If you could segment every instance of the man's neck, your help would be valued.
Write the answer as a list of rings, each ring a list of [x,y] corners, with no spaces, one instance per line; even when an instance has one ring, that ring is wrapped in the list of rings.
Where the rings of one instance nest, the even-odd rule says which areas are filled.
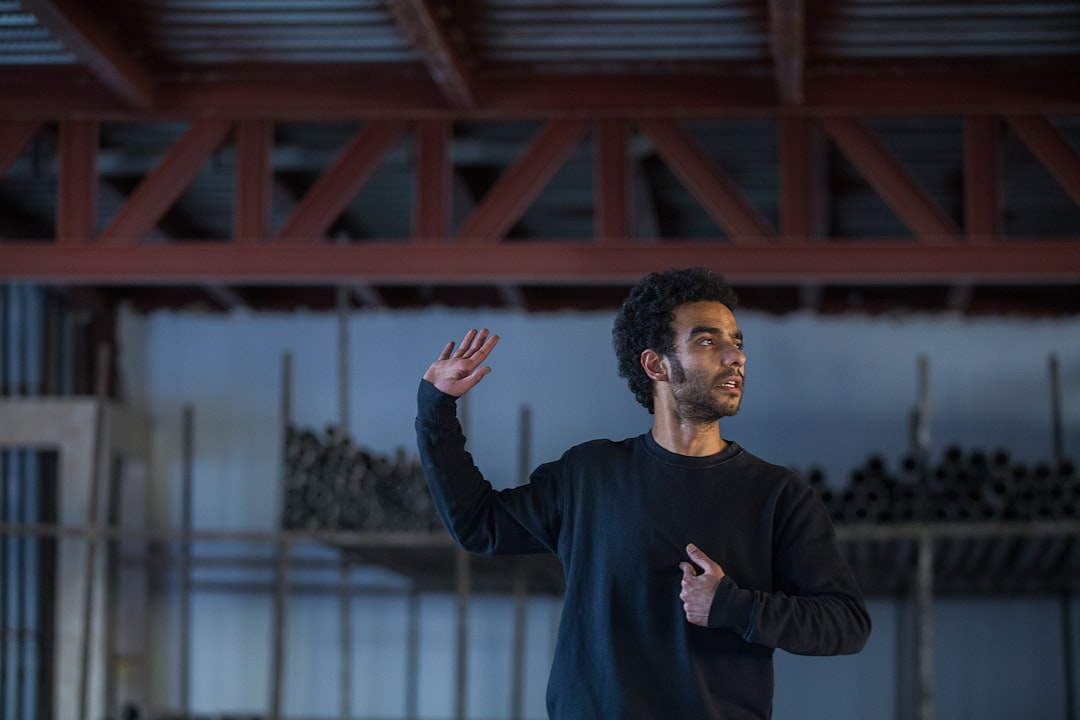
[[[677,454],[695,457],[702,457],[719,453],[727,447],[728,443],[721,438],[718,421],[704,424],[691,423],[657,413],[654,417],[651,434],[655,441],[666,450]]]

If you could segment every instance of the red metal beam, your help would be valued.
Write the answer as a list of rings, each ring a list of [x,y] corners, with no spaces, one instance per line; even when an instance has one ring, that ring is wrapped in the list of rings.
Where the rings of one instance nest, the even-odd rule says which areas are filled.
[[[1019,137],[1066,192],[1076,203],[1080,205],[1080,155],[1063,134],[1044,117],[1029,115],[1011,115],[1006,118],[1010,128]]]
[[[416,124],[414,131],[416,145],[413,220],[414,235],[421,241],[444,241],[449,235],[452,168],[449,153],[452,128],[451,123],[440,120],[423,120]]]
[[[362,243],[320,246],[318,253],[305,243],[250,245],[211,243],[192,243],[131,246],[60,246],[29,242],[0,242],[0,279],[75,284],[233,283],[330,284],[357,282],[392,285],[421,283],[472,284],[608,284],[632,282],[648,272],[670,266],[706,265],[715,268],[737,283],[778,284],[813,282],[902,283],[1072,283],[1080,281],[1080,241],[1080,237],[1065,240],[977,241],[927,245],[911,241],[854,240],[842,242],[808,242],[741,245],[703,241],[670,242],[662,241],[604,244],[564,241],[507,243],[492,245]]]
[[[549,121],[536,136],[522,156],[508,168],[471,214],[463,221],[456,234],[457,238],[469,243],[491,244],[500,240],[543,189],[573,151],[584,133],[586,125],[583,120]]]
[[[739,189],[721,168],[707,157],[693,137],[671,120],[639,118],[639,125],[656,150],[709,214],[734,242],[758,241],[764,238],[774,237],[774,232],[767,221],[741,196]]]
[[[270,122],[256,120],[240,122],[236,131],[236,183],[234,205],[233,237],[239,242],[255,242],[266,239],[269,233],[270,209],[273,186],[273,170],[271,165],[274,125]]]
[[[629,198],[631,173],[627,141],[629,132],[626,123],[621,119],[605,119],[597,122],[595,126],[596,165],[595,204],[595,237],[600,242],[612,242],[631,236]]]
[[[327,170],[299,203],[276,236],[277,240],[299,239],[313,242],[321,238],[367,181],[387,152],[397,145],[406,131],[408,125],[403,121],[388,121],[380,120],[367,123],[357,134],[354,139],[331,168]]]
[[[770,47],[773,55],[778,99],[782,105],[800,105],[804,99],[803,80],[805,56],[805,17],[804,0],[768,0]]]
[[[194,123],[168,152],[159,164],[138,186],[99,238],[101,242],[115,244],[136,244],[146,237],[165,213],[193,180],[212,153],[224,142],[232,128],[231,123],[218,120],[205,120]]]
[[[995,236],[999,234],[1001,223],[1001,204],[1000,200],[1001,184],[1000,130],[998,119],[988,116],[973,116],[965,119],[964,187],[965,209],[965,229],[968,236]]]
[[[1080,113],[1080,72],[1025,74],[958,72],[940,73],[867,72],[857,74],[816,72],[803,80],[804,101],[800,106],[780,107],[773,78],[682,73],[678,75],[590,75],[547,77],[486,78],[476,84],[476,106],[466,109],[449,107],[434,81],[338,67],[312,68],[304,75],[286,67],[271,74],[242,74],[228,71],[203,78],[159,79],[154,109],[136,111],[121,105],[84,72],[67,68],[0,68],[0,120],[202,118],[332,121],[369,118],[440,117],[445,119],[552,118],[588,115],[650,115],[673,117],[773,116],[779,111],[790,113],[853,115],[1062,114]]]
[[[41,127],[41,123],[34,121],[16,121],[0,123],[0,177],[4,176],[13,163],[20,157],[25,148]]]
[[[90,241],[96,233],[98,176],[97,171],[97,161],[99,142],[99,124],[95,122],[80,122],[70,121],[61,124],[59,136],[60,144],[60,163],[57,194],[57,242],[63,244],[71,243],[84,244]]]
[[[388,7],[412,45],[424,59],[431,76],[451,105],[457,108],[468,108],[475,105],[475,98],[470,77],[464,59],[452,40],[453,32],[438,14],[429,0],[389,0]]]
[[[74,0],[20,0],[23,7],[35,15],[39,22],[72,53],[78,58],[81,64],[122,100],[134,108],[145,109],[152,107],[154,98],[154,78],[128,52],[109,30],[99,21],[87,4]]]
[[[956,236],[960,233],[954,222],[936,204],[930,195],[924,191],[862,121],[856,117],[822,117],[821,122],[827,134],[839,147],[845,155],[914,234],[924,241],[935,241]]]
[[[785,238],[810,238],[819,236],[822,228],[823,204],[823,184],[821,180],[822,170],[820,158],[822,144],[816,126],[806,118],[795,116],[781,118],[779,129],[780,135],[779,145],[781,178],[780,233]]]

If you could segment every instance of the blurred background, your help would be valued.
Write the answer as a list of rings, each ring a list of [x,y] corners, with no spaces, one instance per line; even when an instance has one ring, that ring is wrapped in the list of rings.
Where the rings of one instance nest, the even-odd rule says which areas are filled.
[[[418,379],[445,343],[478,326],[501,334],[491,376],[465,402],[463,419],[477,463],[498,488],[524,483],[531,468],[583,440],[643,433],[651,420],[616,375],[609,328],[626,290],[648,271],[708,265],[737,287],[749,369],[744,409],[720,429],[755,454],[795,469],[821,493],[868,600],[875,630],[861,655],[836,659],[777,655],[776,718],[1078,718],[1080,479],[1080,2],[821,0],[647,2],[231,0],[0,0],[0,717],[33,720],[168,718],[541,718],[563,581],[552,558],[484,559],[457,552],[433,513],[414,451],[412,423]]]

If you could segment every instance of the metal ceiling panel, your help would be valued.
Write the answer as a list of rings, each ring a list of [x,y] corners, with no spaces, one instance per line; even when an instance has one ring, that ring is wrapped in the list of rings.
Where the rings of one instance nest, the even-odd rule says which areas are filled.
[[[76,63],[75,55],[66,48],[61,41],[53,37],[49,31],[39,23],[35,16],[25,10],[17,0],[0,0],[0,66],[23,65],[61,65]]]
[[[113,19],[134,51],[166,68],[243,63],[396,63],[416,61],[415,53],[382,2],[375,0],[254,0],[247,2],[232,0],[101,0],[96,4],[99,13]]]
[[[958,58],[1004,58],[1011,59],[1080,54],[1080,9],[1070,0],[1021,2],[1006,0],[973,3],[954,0],[922,0],[915,2],[898,2],[894,0],[846,0],[832,4],[832,11],[822,18],[817,36],[812,38],[811,51],[817,58],[871,59],[896,58],[944,60]]]

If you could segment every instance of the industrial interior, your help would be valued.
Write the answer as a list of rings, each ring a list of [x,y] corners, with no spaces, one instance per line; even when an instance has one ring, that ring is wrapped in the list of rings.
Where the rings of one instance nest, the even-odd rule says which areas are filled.
[[[804,665],[779,657],[775,716],[834,720],[1028,717],[1080,720],[1080,483],[1075,462],[1080,452],[1080,0],[719,0],[653,1],[459,0],[0,0],[0,717],[15,720],[539,719],[563,577],[555,557],[479,558],[458,550],[437,518],[411,444],[416,380],[444,342],[476,322],[508,326],[504,384],[466,407],[470,439],[512,485],[551,454],[600,432],[631,432],[640,420],[610,366],[610,318],[639,277],[670,267],[710,266],[739,290],[738,312],[771,350],[771,385],[732,427],[795,469],[821,493],[876,621],[871,648],[844,665]],[[549,366],[536,361],[574,338],[574,353]],[[1032,638],[1018,650],[992,638]]]

